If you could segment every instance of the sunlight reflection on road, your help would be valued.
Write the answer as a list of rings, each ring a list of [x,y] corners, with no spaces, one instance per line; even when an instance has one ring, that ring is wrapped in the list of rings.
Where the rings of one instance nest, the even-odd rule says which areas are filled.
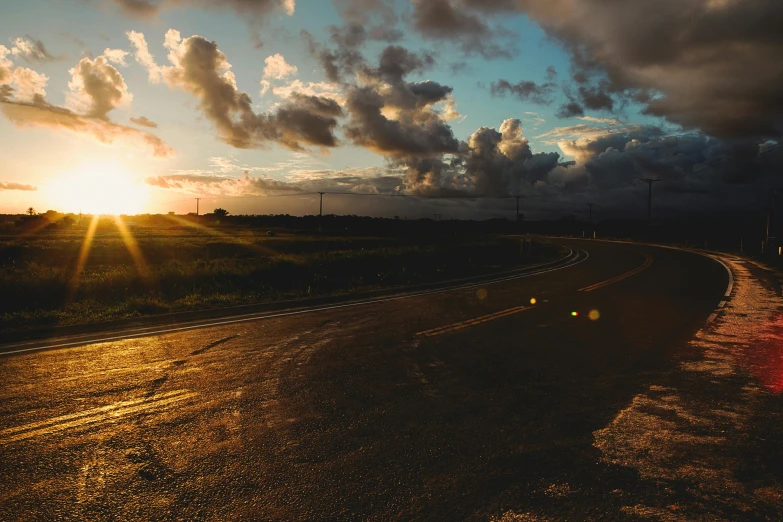
[[[647,390],[636,396],[628,407],[620,412],[608,426],[594,433],[594,446],[602,453],[602,462],[635,469],[643,480],[672,482],[694,493],[688,505],[679,503],[667,506],[667,499],[639,502],[623,507],[625,513],[639,517],[672,520],[689,519],[686,514],[714,509],[749,511],[762,502],[772,510],[780,506],[780,500],[745,487],[739,477],[741,466],[731,454],[732,446],[746,437],[763,396],[783,391],[783,315],[778,310],[780,299],[774,290],[760,281],[752,271],[749,263],[739,260],[725,260],[730,264],[736,283],[730,306],[724,309],[718,319],[698,332],[691,343],[701,354],[698,359],[682,363],[679,371],[660,383],[651,384]],[[774,491],[783,491],[777,484]]]
[[[783,392],[783,313],[777,313],[764,327],[760,328],[761,334],[756,342],[743,347],[739,361],[742,367],[752,374],[768,389],[778,394]]]

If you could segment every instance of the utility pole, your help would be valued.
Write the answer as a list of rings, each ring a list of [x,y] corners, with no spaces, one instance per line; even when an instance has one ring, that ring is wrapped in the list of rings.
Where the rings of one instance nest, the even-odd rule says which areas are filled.
[[[323,192],[319,192],[320,199],[319,214],[319,235],[323,234],[322,233],[322,225],[323,203],[323,197],[325,193]]]
[[[197,203],[196,222],[197,227],[199,223],[200,199],[202,198],[195,198],[195,199]]]
[[[652,186],[654,182],[660,181],[659,179],[649,178],[644,178],[640,181],[646,182],[648,185],[648,234],[651,227],[651,216],[652,194]]]

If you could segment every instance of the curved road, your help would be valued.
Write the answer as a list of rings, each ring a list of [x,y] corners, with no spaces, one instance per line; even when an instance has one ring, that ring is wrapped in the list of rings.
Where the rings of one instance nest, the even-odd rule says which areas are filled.
[[[0,520],[323,520],[327,519],[432,520],[490,519],[511,511],[554,510],[563,518],[624,518],[609,502],[596,501],[614,491],[640,486],[639,477],[599,462],[592,433],[606,426],[640,391],[694,352],[687,343],[723,300],[730,276],[718,262],[692,253],[638,245],[563,240],[559,243],[588,252],[590,257],[573,266],[513,280],[405,298],[269,318],[0,358]]]

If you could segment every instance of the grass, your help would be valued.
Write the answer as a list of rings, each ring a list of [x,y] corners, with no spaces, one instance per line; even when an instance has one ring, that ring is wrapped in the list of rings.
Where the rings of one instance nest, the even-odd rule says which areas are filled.
[[[103,224],[96,236],[77,284],[74,277],[85,229],[66,230],[28,235],[0,235],[0,332],[47,326],[76,324],[199,309],[340,294],[418,284],[492,272],[553,258],[559,255],[558,248],[542,245],[531,255],[521,257],[519,239],[489,236],[365,237],[328,237],[281,234],[272,238],[254,230],[226,229],[219,233],[196,232],[189,228],[137,228],[132,230],[143,260],[142,267],[135,263],[117,230]]]

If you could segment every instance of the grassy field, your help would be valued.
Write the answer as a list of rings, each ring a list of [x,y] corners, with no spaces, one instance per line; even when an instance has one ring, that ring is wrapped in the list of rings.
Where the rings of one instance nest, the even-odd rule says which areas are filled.
[[[329,237],[281,232],[269,237],[264,230],[232,228],[195,230],[191,227],[131,227],[131,248],[112,222],[102,222],[85,256],[82,270],[78,270],[86,227],[0,236],[0,331],[92,322],[180,311],[348,293],[417,284],[498,271],[559,256],[557,248],[542,246],[526,257],[521,256],[519,239],[477,235],[436,234],[414,237]]]

